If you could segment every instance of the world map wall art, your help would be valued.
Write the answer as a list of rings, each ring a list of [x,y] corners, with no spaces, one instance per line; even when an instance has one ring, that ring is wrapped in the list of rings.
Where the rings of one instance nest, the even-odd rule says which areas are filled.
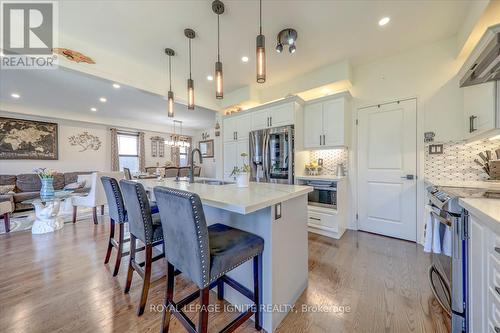
[[[21,159],[44,160],[58,160],[58,125],[54,123],[0,117],[0,160]]]

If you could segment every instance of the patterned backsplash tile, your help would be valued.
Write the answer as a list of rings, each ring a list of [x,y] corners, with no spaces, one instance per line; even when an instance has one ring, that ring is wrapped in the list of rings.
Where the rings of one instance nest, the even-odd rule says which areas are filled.
[[[426,179],[436,183],[443,182],[457,182],[480,181],[488,179],[488,175],[474,161],[476,158],[481,160],[478,154],[487,150],[492,150],[493,159],[497,159],[494,150],[500,148],[500,140],[491,141],[485,140],[467,144],[462,141],[457,141],[444,143],[443,154],[435,155],[429,154],[428,143],[425,147],[425,165],[424,174]]]
[[[309,162],[318,160],[319,158],[323,159],[323,168],[322,175],[335,175],[336,173],[337,165],[341,163],[345,166],[346,175],[348,170],[348,159],[349,153],[347,148],[338,148],[340,149],[318,150],[313,150],[309,151]]]

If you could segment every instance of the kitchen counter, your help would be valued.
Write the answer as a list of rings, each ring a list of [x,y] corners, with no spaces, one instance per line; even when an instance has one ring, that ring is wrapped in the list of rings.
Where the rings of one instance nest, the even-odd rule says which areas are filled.
[[[295,176],[296,179],[305,180],[316,180],[335,181],[342,181],[346,179],[346,176],[339,177],[334,175],[318,175],[314,176],[310,175],[302,175],[298,176]]]
[[[164,179],[160,180],[154,179],[139,179],[138,182],[142,183],[146,190],[152,191],[155,186],[163,186],[192,192],[198,194],[204,205],[222,209],[241,214],[248,214],[256,211],[306,194],[313,191],[312,187],[306,186],[250,182],[249,188],[238,188],[236,184],[214,185],[195,183],[190,184],[187,180],[182,179],[178,181],[171,179]],[[200,180],[205,178],[196,178]]]
[[[459,199],[460,206],[467,210],[470,214],[474,216],[484,223],[488,225],[488,227],[495,231],[496,233],[500,233],[500,199],[476,198],[466,198],[462,199]]]
[[[491,190],[500,190],[500,181],[479,181],[459,182],[441,181],[437,181],[426,179],[424,181],[426,186],[445,187],[454,187],[471,188]]]
[[[261,183],[250,182],[249,188],[239,188],[234,184],[214,185],[198,183],[190,184],[185,178],[178,181],[174,179],[136,179],[154,196],[154,187],[161,186],[189,191],[198,194],[202,202],[207,224],[220,223],[256,234],[264,239],[262,292],[263,316],[263,329],[270,333],[274,331],[287,314],[287,311],[272,311],[273,308],[285,305],[294,305],[308,286],[308,247],[307,216],[308,193],[314,189],[308,186]],[[252,261],[248,261],[227,274],[227,275],[239,282],[249,289],[253,290],[253,268]],[[250,301],[227,285],[224,291],[224,299],[236,306],[246,306],[251,305]],[[196,178],[197,181],[205,178]]]

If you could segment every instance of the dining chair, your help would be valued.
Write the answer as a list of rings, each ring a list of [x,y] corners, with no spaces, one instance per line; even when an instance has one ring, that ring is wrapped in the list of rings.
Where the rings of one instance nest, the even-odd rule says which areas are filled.
[[[165,167],[165,177],[168,178],[177,177],[179,173],[179,168],[175,167]]]
[[[161,332],[168,332],[171,314],[175,316],[188,332],[206,333],[208,328],[208,315],[209,291],[217,285],[219,301],[224,298],[224,284],[227,284],[254,302],[253,306],[229,323],[221,332],[232,332],[255,314],[255,328],[260,331],[262,327],[261,307],[262,255],[265,241],[260,237],[248,232],[221,224],[214,224],[207,227],[204,211],[200,198],[197,194],[185,191],[158,186],[153,189],[160,213],[163,237],[166,241],[164,247],[167,254],[167,288],[164,302]],[[254,288],[253,292],[225,274],[249,260],[253,260],[253,272]],[[196,284],[198,290],[178,302],[173,301],[175,270],[182,271],[183,276]],[[181,309],[198,298],[200,299],[200,308],[199,319],[196,329],[194,324]]]
[[[151,214],[151,207],[145,190],[142,184],[134,181],[125,180],[121,180],[120,184],[127,213],[130,235],[130,251],[127,277],[125,289],[125,294],[130,291],[131,284],[134,270],[143,280],[143,284],[140,302],[137,314],[141,316],[144,312],[145,307],[148,296],[150,284],[152,267],[153,262],[165,257],[164,251],[153,258],[153,247],[159,245],[163,245],[163,236],[162,227],[159,214]],[[141,262],[136,261],[137,244],[137,240],[144,244],[145,250],[145,260]]]
[[[95,172],[88,175],[78,175],[78,182],[81,183],[85,182],[86,186],[90,188],[88,194],[85,196],[76,196],[72,198],[73,212],[73,223],[76,223],[78,207],[83,207],[92,208],[93,214],[93,220],[94,224],[98,224],[97,211],[97,207],[101,206],[101,215],[104,215],[104,207],[107,201],[103,186],[100,180],[101,176],[108,176],[119,180],[124,178],[124,174],[121,172]]]

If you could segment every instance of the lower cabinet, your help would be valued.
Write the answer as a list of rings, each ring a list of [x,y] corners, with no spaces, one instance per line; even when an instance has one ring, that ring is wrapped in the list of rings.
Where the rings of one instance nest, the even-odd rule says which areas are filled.
[[[497,234],[474,216],[470,216],[469,223],[469,287],[469,332],[500,332],[500,235]]]

